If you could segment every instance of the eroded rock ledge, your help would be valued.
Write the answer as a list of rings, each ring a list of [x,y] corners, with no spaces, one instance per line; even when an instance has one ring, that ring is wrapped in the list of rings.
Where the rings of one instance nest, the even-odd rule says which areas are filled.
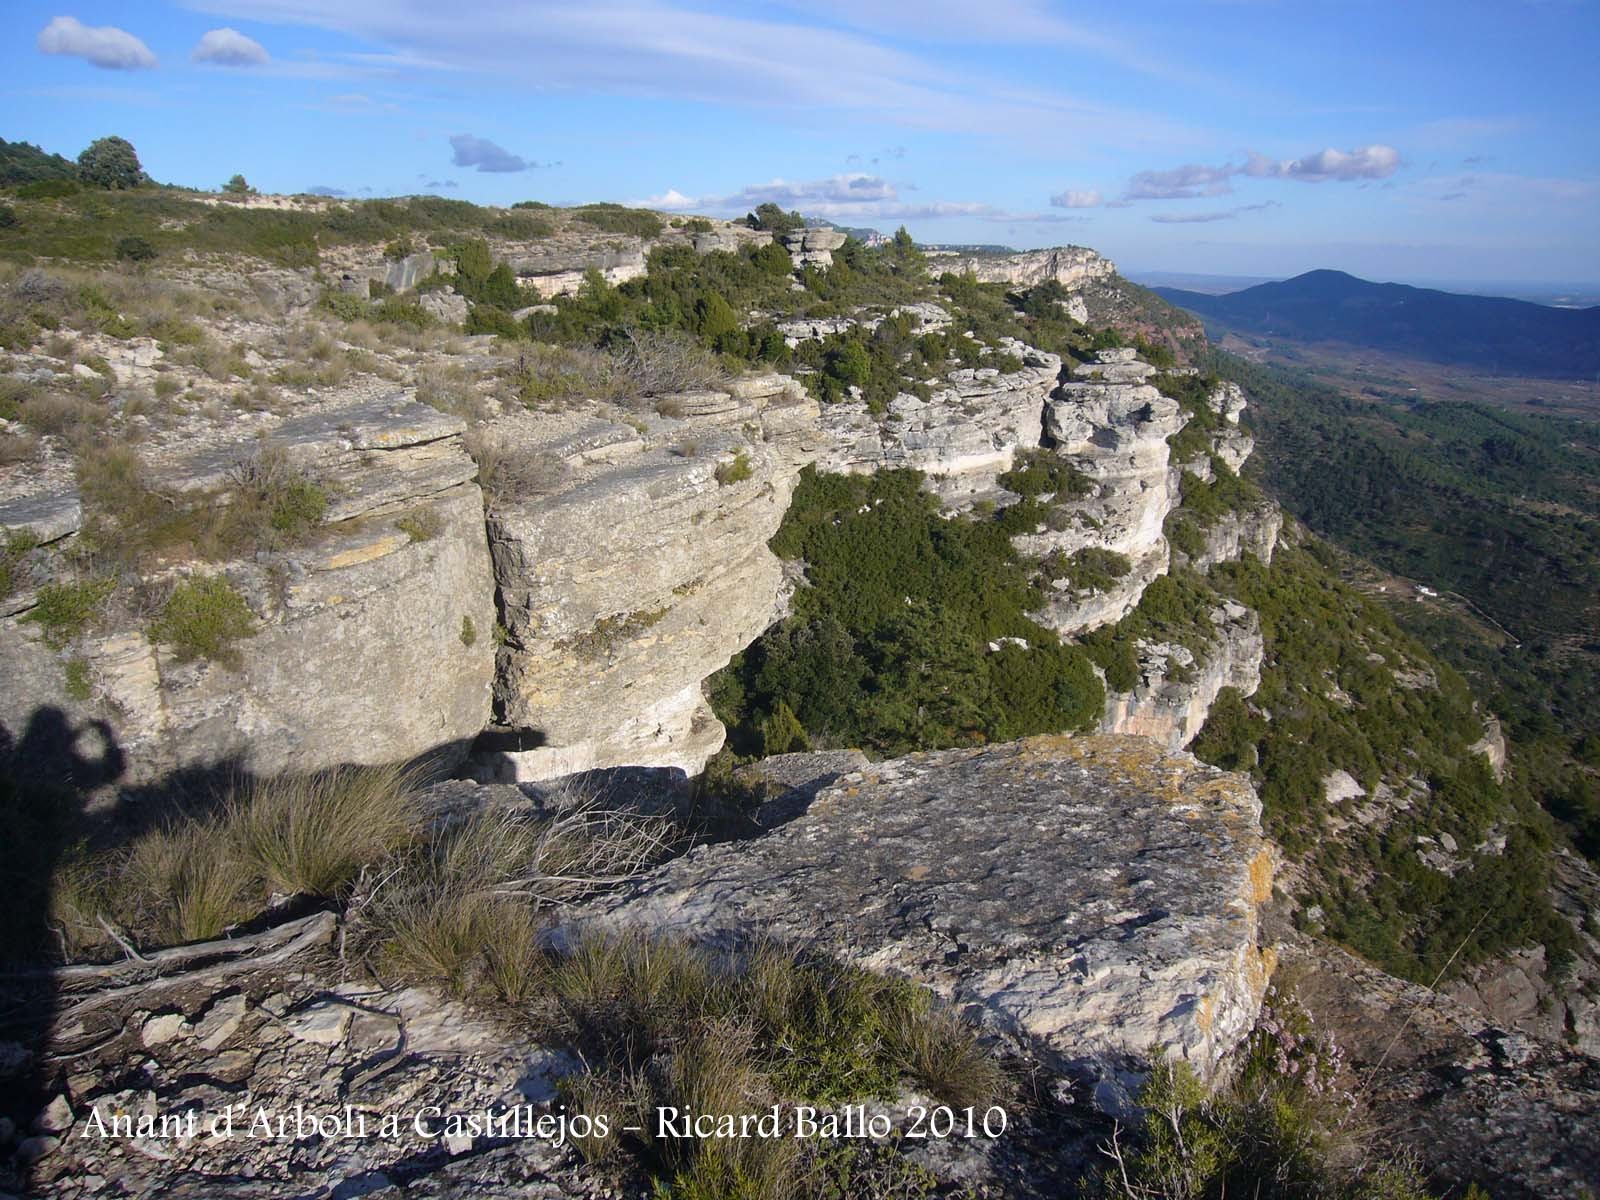
[[[1125,1078],[1151,1050],[1186,1059],[1207,1077],[1253,1025],[1274,958],[1258,946],[1258,909],[1270,892],[1274,859],[1261,833],[1259,802],[1248,781],[1135,737],[1042,737],[979,749],[923,753],[850,771],[823,789],[798,817],[755,840],[699,847],[581,921],[724,941],[759,933],[816,947],[848,961],[925,983],[1047,1063],[1090,1076],[1110,1108],[1125,1102]]]
[[[256,773],[316,769],[343,762],[390,762],[438,751],[459,758],[488,718],[494,665],[493,584],[475,465],[461,445],[464,422],[418,403],[407,393],[391,392],[283,421],[269,438],[295,465],[329,484],[327,520],[307,543],[279,555],[190,565],[168,576],[225,576],[250,608],[254,634],[237,642],[237,662],[185,661],[154,640],[138,611],[116,614],[68,649],[52,648],[27,616],[36,595],[29,589],[14,597],[0,626],[0,727],[13,730],[43,771],[99,756],[111,781],[137,784],[174,772],[223,767]],[[231,442],[153,462],[157,483],[167,492],[209,497],[257,448],[253,442]],[[0,507],[0,531],[30,528],[30,513],[68,513],[52,549],[70,548],[82,514],[75,494],[30,498]],[[72,693],[65,666],[76,655],[86,687]]]

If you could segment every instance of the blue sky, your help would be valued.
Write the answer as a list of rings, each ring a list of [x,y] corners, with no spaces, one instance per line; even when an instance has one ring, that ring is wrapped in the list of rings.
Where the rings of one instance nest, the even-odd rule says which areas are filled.
[[[193,0],[183,3],[12,3],[3,12],[1,134],[73,156],[96,135],[127,136],[157,179],[213,189],[237,170],[263,191],[329,189],[354,196],[435,192],[482,202],[616,200],[733,216],[766,198],[850,225],[907,226],[922,241],[1093,245],[1128,269],[1281,276],[1326,266],[1386,280],[1591,283],[1600,278],[1600,0],[1127,0],[1119,4],[1048,3],[1043,0],[809,0],[804,4],[675,0],[593,0],[580,4],[467,0]]]

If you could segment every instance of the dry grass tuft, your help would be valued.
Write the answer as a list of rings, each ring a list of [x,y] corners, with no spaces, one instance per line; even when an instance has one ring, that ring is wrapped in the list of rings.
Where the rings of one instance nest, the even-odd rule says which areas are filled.
[[[319,775],[282,777],[252,782],[234,802],[228,817],[232,833],[244,858],[274,892],[331,897],[352,882],[363,866],[381,860],[414,838],[418,819],[415,800],[420,778],[417,772],[397,766],[339,768]]]
[[[135,841],[122,868],[123,878],[115,887],[113,905],[131,928],[162,944],[208,940],[219,936],[232,924],[249,916],[252,910],[246,903],[246,873],[226,821],[194,820],[179,823]]]
[[[547,452],[526,452],[510,444],[501,432],[480,427],[469,430],[464,440],[465,447],[478,466],[478,481],[488,495],[500,503],[507,503],[556,491],[567,478],[569,468],[561,458]]]
[[[548,991],[544,959],[537,947],[537,912],[638,873],[661,855],[668,842],[669,826],[657,819],[583,809],[546,819],[515,811],[483,812],[436,830],[402,859],[372,903],[372,921],[388,968],[405,977],[442,982],[460,995],[478,988],[507,1003],[524,1003]]]
[[[274,893],[335,898],[353,885],[363,869],[379,864],[415,836],[418,774],[399,766],[343,768],[315,775],[270,777],[236,786],[208,815],[188,815],[143,835],[124,848],[74,862],[56,877],[57,916],[70,950],[105,944],[96,929],[102,917],[124,930],[135,943],[150,946],[210,939],[265,909]]]

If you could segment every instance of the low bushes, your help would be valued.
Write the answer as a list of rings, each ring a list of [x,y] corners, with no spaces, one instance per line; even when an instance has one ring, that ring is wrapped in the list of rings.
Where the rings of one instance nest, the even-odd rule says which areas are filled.
[[[241,661],[236,642],[254,635],[256,618],[243,598],[222,575],[185,580],[173,590],[149,630],[150,640],[170,645],[179,663],[207,659],[235,669]]]
[[[627,1144],[676,1196],[774,1199],[823,1193],[830,1165],[807,1159],[802,1140],[786,1136],[721,1139],[657,1136],[656,1110],[669,1107],[736,1120],[802,1101],[824,1104],[897,1095],[902,1079],[911,1079],[947,1105],[986,1105],[1008,1094],[1007,1081],[998,1063],[978,1046],[973,1031],[943,1010],[921,988],[763,942],[720,954],[636,934],[586,938],[552,967],[548,985],[558,1007],[558,1021],[592,1069],[564,1085],[567,1102],[576,1112],[612,1115],[613,1137],[579,1147],[591,1161],[602,1161]],[[627,1124],[642,1128],[637,1136],[616,1132]]]
[[[771,629],[711,682],[710,697],[740,754],[775,744],[851,745],[889,754],[1086,728],[1098,721],[1104,693],[1087,656],[1026,616],[1040,600],[1001,523],[994,521],[944,517],[915,472],[882,472],[870,477],[820,475],[807,471],[772,548],[782,557],[805,560],[809,586],[796,593],[793,616]],[[787,710],[802,726],[798,733],[777,715]]]
[[[1318,1035],[1304,1011],[1290,998],[1274,991],[1244,1050],[1241,1065],[1233,1080],[1211,1094],[1182,1061],[1155,1061],[1137,1100],[1143,1112],[1133,1137],[1126,1145],[1118,1134],[1102,1149],[1112,1162],[1101,1174],[1102,1194],[1109,1200],[1221,1200],[1238,1195],[1266,1200],[1429,1200],[1423,1179],[1407,1162],[1375,1152],[1364,1140],[1368,1132],[1352,1122],[1353,1099],[1344,1091],[1339,1050],[1329,1038]]]

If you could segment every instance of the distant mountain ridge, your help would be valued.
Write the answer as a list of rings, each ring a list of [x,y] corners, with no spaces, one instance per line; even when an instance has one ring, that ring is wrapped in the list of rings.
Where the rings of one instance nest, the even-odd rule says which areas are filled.
[[[1580,309],[1555,308],[1519,300],[1461,294],[1391,283],[1373,283],[1340,271],[1324,269],[1222,295],[1212,295],[1164,286],[1152,289],[1171,303],[1193,312],[1211,325],[1243,333],[1265,334],[1305,341],[1334,341],[1444,363],[1473,366],[1504,374],[1590,378],[1600,371],[1600,307]]]

